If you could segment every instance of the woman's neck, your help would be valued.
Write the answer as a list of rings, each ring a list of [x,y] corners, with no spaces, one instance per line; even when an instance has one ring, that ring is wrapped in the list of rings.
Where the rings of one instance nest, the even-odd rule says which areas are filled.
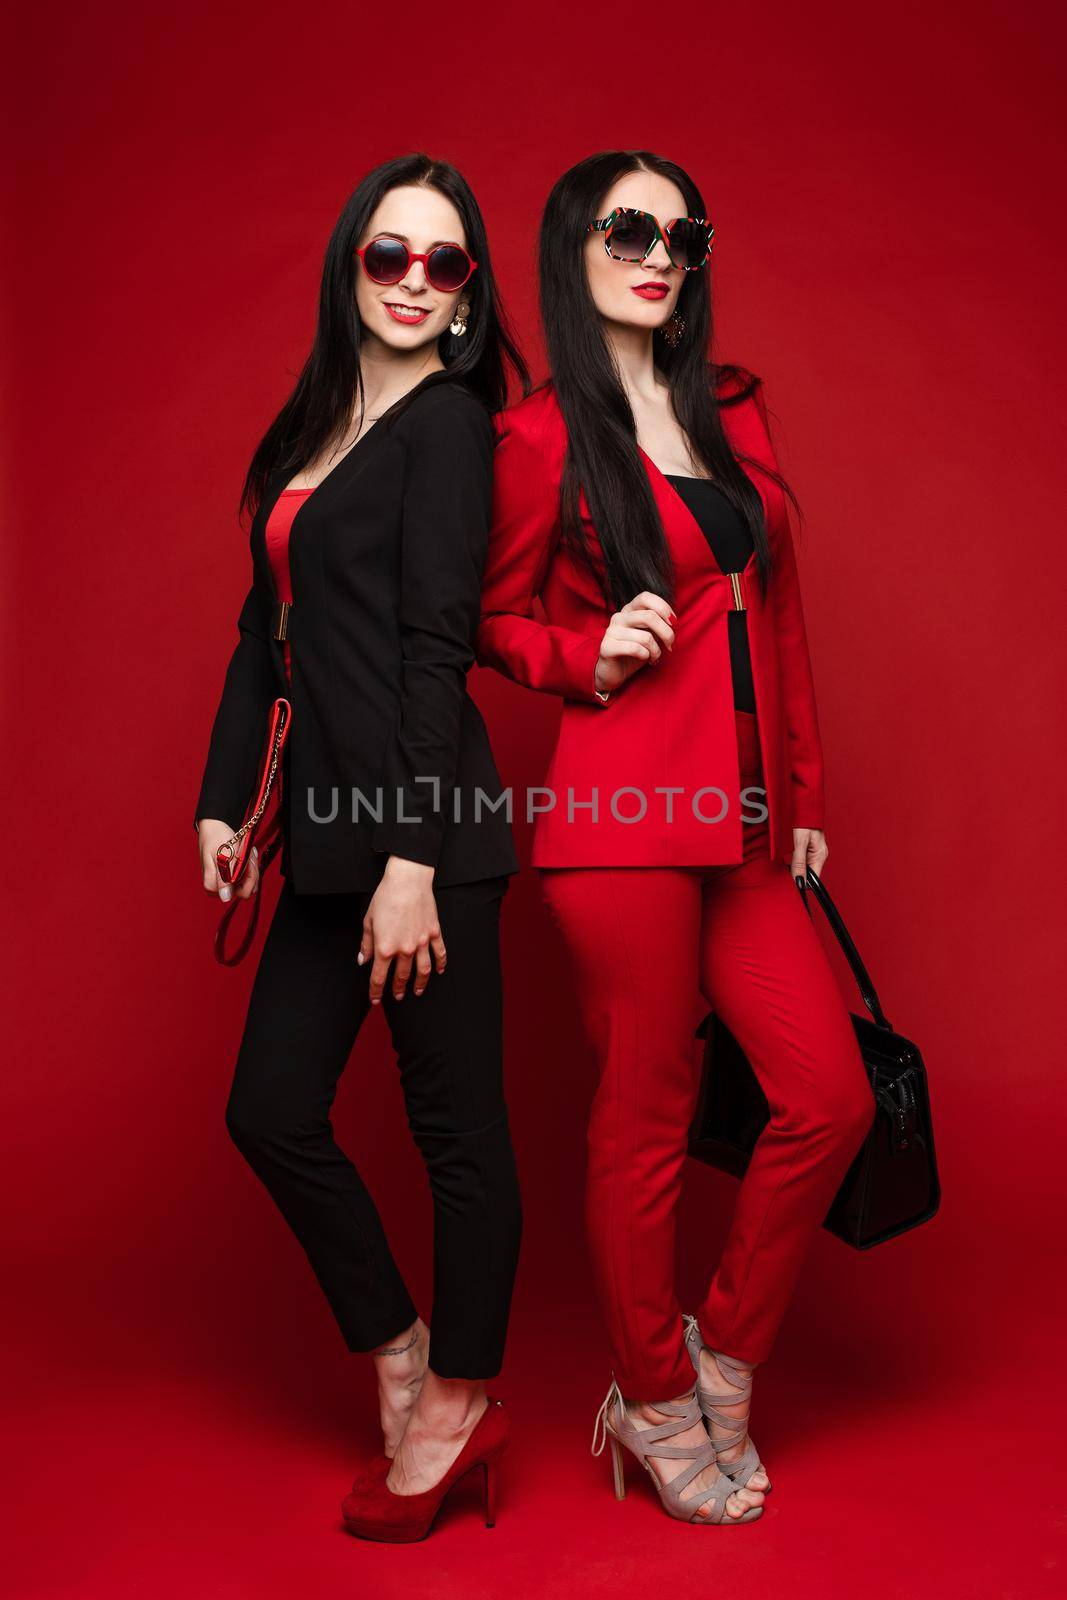
[[[621,383],[635,412],[645,405],[654,404],[665,386],[664,380],[655,367],[652,330],[605,319],[604,324],[605,337],[614,359]]]
[[[360,350],[360,362],[363,380],[365,410],[368,415],[378,416],[432,373],[445,370],[435,340],[409,352],[400,352],[376,339],[365,337]]]

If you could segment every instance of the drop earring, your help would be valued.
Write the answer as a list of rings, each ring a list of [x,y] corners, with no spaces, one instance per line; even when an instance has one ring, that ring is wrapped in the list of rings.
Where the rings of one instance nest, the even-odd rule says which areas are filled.
[[[686,325],[685,320],[676,309],[663,326],[662,331],[663,336],[670,348],[675,349],[680,342],[685,330]]]
[[[453,335],[460,337],[466,334],[470,307],[466,305],[462,305],[457,308],[456,314],[450,325],[450,330]]]

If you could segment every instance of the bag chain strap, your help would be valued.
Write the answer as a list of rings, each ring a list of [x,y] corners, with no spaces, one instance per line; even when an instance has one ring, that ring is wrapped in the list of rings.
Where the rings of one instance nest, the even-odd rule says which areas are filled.
[[[248,832],[258,823],[264,812],[269,799],[277,769],[278,753],[283,730],[281,725],[275,735],[272,747],[272,753],[265,786],[261,800],[252,814],[221,848],[229,850],[231,856],[235,854],[238,846]]]

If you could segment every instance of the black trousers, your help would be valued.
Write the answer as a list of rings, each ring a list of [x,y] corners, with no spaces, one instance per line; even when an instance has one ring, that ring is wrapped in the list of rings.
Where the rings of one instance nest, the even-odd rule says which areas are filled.
[[[366,1351],[393,1340],[414,1321],[417,1312],[388,1245],[376,1206],[355,1168],[335,1141],[329,1115],[341,1074],[367,1011],[370,967],[355,964],[370,893],[297,895],[285,879],[256,974],[226,1113],[230,1135],[270,1193],[303,1247],[351,1351]],[[427,1167],[434,1208],[434,1285],[429,1365],[442,1378],[485,1379],[500,1371],[521,1231],[520,1197],[502,1083],[502,1004],[498,921],[508,876],[434,889],[449,962],[443,975],[432,972],[423,995],[394,1000],[388,981],[382,1001],[396,1049],[409,1126]]]

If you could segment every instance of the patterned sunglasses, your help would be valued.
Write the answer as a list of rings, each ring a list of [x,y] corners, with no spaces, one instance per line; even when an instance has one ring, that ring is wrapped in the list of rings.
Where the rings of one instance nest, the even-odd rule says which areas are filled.
[[[672,265],[686,271],[697,270],[704,266],[711,254],[714,232],[712,224],[705,218],[684,217],[672,219],[662,226],[654,216],[641,210],[627,207],[616,207],[608,216],[590,223],[586,232],[604,232],[606,252],[612,259],[623,262],[640,262],[646,258],[658,240],[662,240]]]

